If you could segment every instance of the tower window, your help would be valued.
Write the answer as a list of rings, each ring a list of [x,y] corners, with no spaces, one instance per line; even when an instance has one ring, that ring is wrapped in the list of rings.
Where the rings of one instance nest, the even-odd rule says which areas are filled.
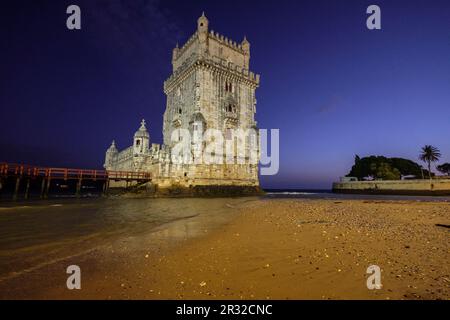
[[[229,104],[225,109],[228,113],[229,112],[236,113],[236,105]]]
[[[225,91],[228,92],[232,92],[232,83],[230,83],[226,82],[225,85]]]
[[[136,145],[139,146],[140,144],[140,140],[138,140],[140,139],[136,140]]]
[[[182,110],[183,109],[179,108],[178,113],[181,114],[182,114]]]

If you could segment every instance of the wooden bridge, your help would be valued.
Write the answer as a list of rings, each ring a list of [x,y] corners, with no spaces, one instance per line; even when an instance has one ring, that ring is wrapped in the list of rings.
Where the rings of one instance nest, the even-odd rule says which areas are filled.
[[[127,183],[133,181],[143,183],[151,180],[151,174],[147,172],[113,171],[101,170],[58,168],[44,167],[20,164],[4,163],[0,163],[0,191],[7,178],[15,178],[15,186],[13,195],[13,199],[17,199],[21,183],[25,179],[26,185],[24,198],[28,200],[30,188],[30,184],[32,180],[41,180],[40,198],[47,198],[52,180],[61,180],[65,181],[72,180],[76,180],[76,195],[80,197],[82,181],[103,181],[103,192],[107,193],[110,180],[119,181],[126,181]]]

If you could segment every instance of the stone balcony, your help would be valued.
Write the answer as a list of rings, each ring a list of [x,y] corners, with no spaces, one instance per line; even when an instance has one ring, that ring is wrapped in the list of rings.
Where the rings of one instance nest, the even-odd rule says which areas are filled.
[[[233,125],[237,125],[239,121],[239,117],[237,113],[233,112],[225,112],[224,114],[224,118],[226,122]]]
[[[224,116],[226,117],[224,118],[231,119],[236,119],[237,121],[238,117],[238,114],[235,112],[230,112],[226,111]]]
[[[177,128],[181,126],[181,119],[179,115],[178,115],[174,116],[174,117],[172,121],[173,126]]]

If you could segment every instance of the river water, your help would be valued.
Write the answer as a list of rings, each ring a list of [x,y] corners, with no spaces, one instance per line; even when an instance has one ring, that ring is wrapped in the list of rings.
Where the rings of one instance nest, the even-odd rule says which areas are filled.
[[[204,199],[193,198],[179,199],[112,199],[66,199],[20,203],[0,203],[0,280],[9,278],[28,270],[68,257],[81,254],[93,248],[108,244],[118,239],[154,233],[166,243],[198,236],[206,229],[211,230],[221,226],[231,220],[237,212],[236,208],[250,201],[255,201],[259,198],[226,198]]]

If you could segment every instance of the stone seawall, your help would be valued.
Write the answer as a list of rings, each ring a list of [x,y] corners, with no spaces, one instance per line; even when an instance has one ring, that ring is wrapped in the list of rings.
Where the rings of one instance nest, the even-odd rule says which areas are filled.
[[[422,180],[401,180],[379,181],[363,181],[337,182],[333,183],[333,192],[338,193],[350,193],[373,194],[391,194],[414,195],[450,195],[450,179],[437,179],[431,180],[426,179]]]
[[[145,184],[124,186],[117,186],[113,187],[108,190],[108,195],[115,197],[134,198],[151,197],[155,198],[178,197],[229,197],[252,196],[259,196],[264,195],[264,191],[259,186],[245,185],[197,185],[188,187],[182,184],[172,184],[169,186],[162,186],[150,183]]]

